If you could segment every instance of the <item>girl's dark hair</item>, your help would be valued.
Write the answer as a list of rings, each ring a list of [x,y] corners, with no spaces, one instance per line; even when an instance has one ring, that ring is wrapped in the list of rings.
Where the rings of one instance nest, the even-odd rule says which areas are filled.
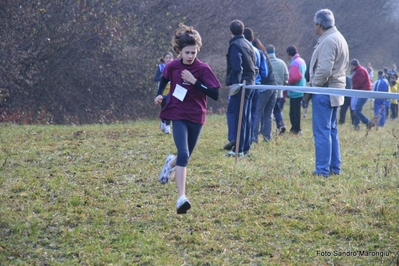
[[[164,60],[164,58],[168,55],[169,55],[173,58],[174,57],[172,53],[173,52],[167,52],[162,56],[164,57],[159,58],[159,60],[161,63],[165,63]]]
[[[261,42],[259,39],[255,38],[254,39],[252,43],[254,46],[255,47],[262,51],[266,56],[267,53],[265,47]]]
[[[197,45],[199,52],[201,45],[202,47],[202,40],[200,34],[191,26],[187,26],[180,22],[179,27],[179,28],[174,31],[174,34],[172,40],[172,46],[174,50],[176,53],[180,53],[180,52],[184,47],[192,45]]]

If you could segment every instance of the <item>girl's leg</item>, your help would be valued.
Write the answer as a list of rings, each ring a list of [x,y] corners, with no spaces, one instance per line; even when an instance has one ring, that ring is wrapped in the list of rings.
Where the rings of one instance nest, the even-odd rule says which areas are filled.
[[[176,184],[178,193],[178,198],[185,195],[185,187],[186,181],[187,167],[176,166],[175,171]]]
[[[175,166],[175,175],[177,188],[179,197],[186,194],[185,193],[186,169],[188,162],[189,155],[188,138],[188,127],[185,121],[177,120],[173,122],[173,136],[174,140],[177,150],[177,155],[175,159],[171,163],[171,167]]]
[[[171,168],[175,168],[175,176],[178,193],[178,197],[185,195],[185,191],[186,175],[186,167],[178,166],[176,164],[177,160],[177,156],[171,161],[170,161],[169,165]]]
[[[185,192],[187,169],[188,162],[191,155],[195,147],[199,137],[203,125],[193,123],[188,121],[179,121],[173,121],[173,128],[174,126],[173,135],[174,139],[177,150],[177,154],[176,158],[172,161],[170,165],[171,167],[175,166],[175,173],[176,183],[178,194],[178,200],[176,205],[178,214],[186,213],[186,211],[192,207],[188,200],[185,196]]]
[[[185,194],[185,189],[187,169],[188,162],[195,147],[197,143],[202,129],[202,125],[186,121],[184,121],[187,127],[187,151],[185,146],[184,149],[184,153],[181,158],[177,157],[176,169],[175,171],[176,181],[178,192],[179,197]],[[188,155],[187,153],[188,150]]]

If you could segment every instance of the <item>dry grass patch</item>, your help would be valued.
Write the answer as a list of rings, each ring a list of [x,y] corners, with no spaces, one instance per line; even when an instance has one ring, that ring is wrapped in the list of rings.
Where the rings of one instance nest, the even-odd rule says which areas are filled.
[[[355,132],[348,124],[340,126],[343,173],[327,179],[313,176],[314,152],[310,118],[303,119],[303,136],[286,134],[274,138],[272,142],[255,144],[250,157],[240,158],[236,166],[233,158],[225,157],[222,148],[226,141],[227,128],[224,116],[209,116],[198,145],[191,159],[188,171],[187,193],[193,205],[188,215],[175,215],[176,189],[173,178],[171,184],[160,185],[157,178],[167,153],[175,152],[172,136],[161,133],[156,120],[110,125],[63,126],[21,126],[10,124],[0,124],[0,261],[7,265],[108,265],[239,265],[390,265],[396,262],[399,243],[398,209],[399,195],[398,167],[399,121],[389,121],[386,127],[368,132],[364,129]],[[382,257],[375,253],[366,255],[361,251],[384,252]]]

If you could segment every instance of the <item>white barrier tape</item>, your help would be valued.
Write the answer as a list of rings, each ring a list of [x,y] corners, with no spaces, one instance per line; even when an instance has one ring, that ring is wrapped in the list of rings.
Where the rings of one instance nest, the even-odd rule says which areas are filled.
[[[395,93],[374,91],[355,90],[349,89],[340,89],[325,87],[317,87],[295,86],[268,85],[247,85],[239,84],[247,89],[270,90],[287,90],[299,92],[318,94],[330,95],[341,96],[345,96],[359,98],[363,98],[386,99],[395,99],[399,100],[399,93]]]

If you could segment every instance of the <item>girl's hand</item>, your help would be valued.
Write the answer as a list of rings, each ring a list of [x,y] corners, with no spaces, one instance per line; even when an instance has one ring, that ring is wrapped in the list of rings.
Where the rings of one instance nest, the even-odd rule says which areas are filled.
[[[154,100],[154,102],[156,105],[160,105],[162,103],[163,97],[162,95],[158,95]]]
[[[183,70],[181,74],[182,79],[188,82],[193,85],[196,83],[197,79],[193,76],[191,72],[187,70]]]

